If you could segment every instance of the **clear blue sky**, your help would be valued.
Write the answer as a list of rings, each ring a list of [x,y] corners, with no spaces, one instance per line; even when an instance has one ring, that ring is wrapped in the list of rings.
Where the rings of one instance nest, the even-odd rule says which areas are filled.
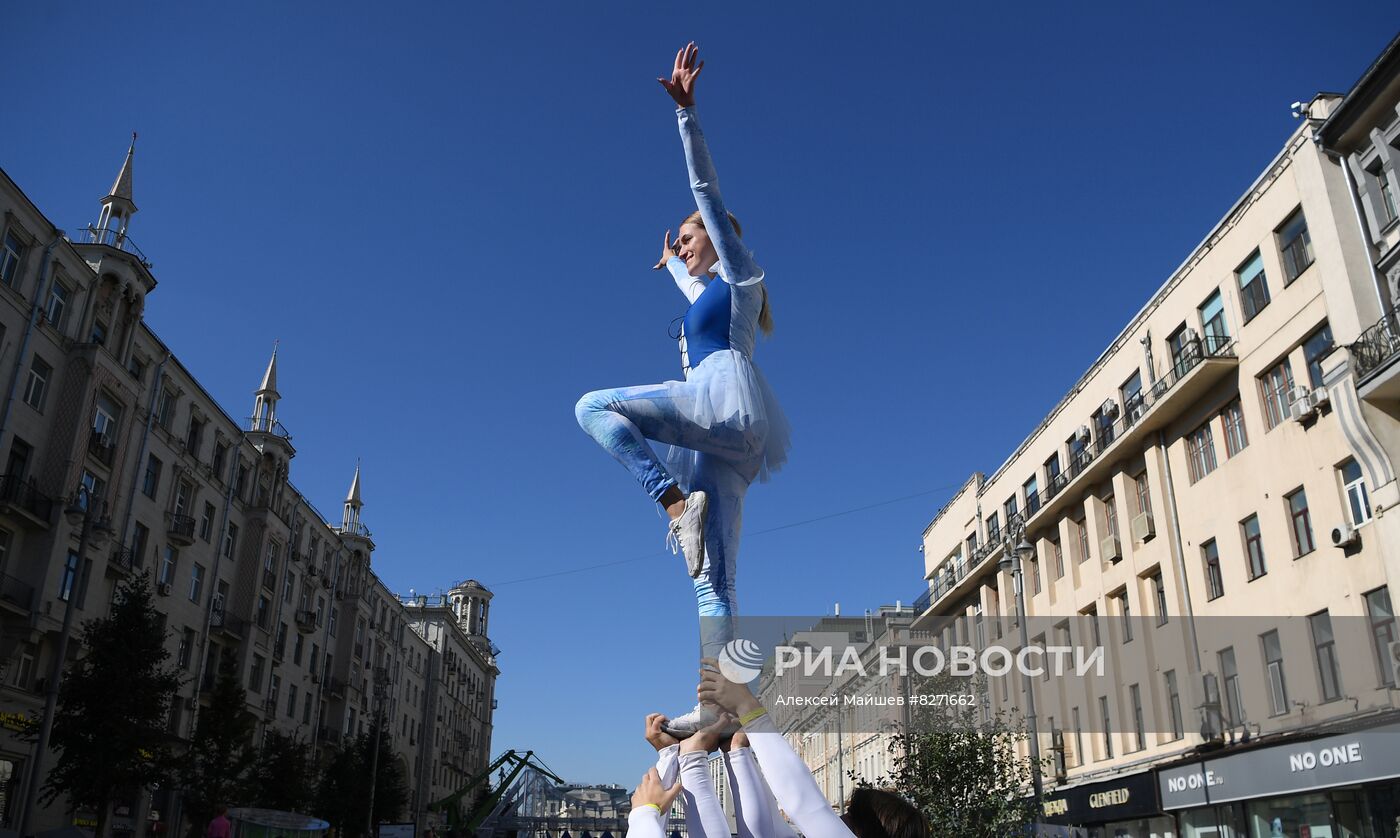
[[[366,523],[376,532],[375,570],[396,590],[431,591],[472,576],[496,590],[492,635],[502,648],[495,748],[531,748],[572,781],[634,783],[648,760],[639,727],[646,711],[680,712],[694,695],[694,600],[680,560],[662,549],[664,529],[640,489],[576,428],[572,405],[585,390],[676,378],[679,358],[666,326],[684,304],[664,275],[651,272],[661,234],[692,209],[670,103],[654,79],[689,38],[707,61],[697,97],[728,200],[769,278],[778,333],[757,351],[796,428],[790,466],[750,492],[739,578],[741,607],[751,614],[856,613],[921,591],[920,530],[971,471],[995,469],[1262,169],[1295,126],[1288,105],[1319,90],[1345,91],[1396,31],[1400,10],[1393,2],[1155,4],[769,4],[240,4],[197,13],[177,4],[17,5],[0,31],[5,82],[0,100],[0,165],[61,228],[91,223],[136,129],[134,239],[155,263],[147,320],[233,416],[245,416],[274,340],[281,339],[281,417],[297,439],[294,483],[333,515],[362,456]],[[761,531],[918,493],[920,497],[766,534]],[[516,580],[624,559],[638,561],[526,582]]]

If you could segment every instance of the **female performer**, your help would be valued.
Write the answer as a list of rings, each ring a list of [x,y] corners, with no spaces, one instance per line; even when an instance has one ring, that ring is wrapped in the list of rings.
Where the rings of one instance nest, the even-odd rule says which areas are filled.
[[[663,240],[662,262],[691,302],[682,331],[683,365],[687,367],[685,380],[591,392],[578,401],[576,414],[581,427],[631,472],[670,518],[670,543],[684,553],[697,597],[704,657],[715,657],[733,637],[733,619],[737,613],[734,579],[744,495],[753,480],[777,469],[786,459],[789,429],[769,386],[752,360],[757,330],[772,332],[764,274],[742,242],[735,219],[724,210],[715,173],[695,110],[695,81],[704,64],[693,42],[677,52],[671,78],[658,79],[677,105],[677,116],[697,211],[683,221],[673,242],[668,229]],[[716,720],[715,712],[698,704],[693,711],[668,721],[666,730],[681,739]],[[647,440],[667,445],[659,457]]]

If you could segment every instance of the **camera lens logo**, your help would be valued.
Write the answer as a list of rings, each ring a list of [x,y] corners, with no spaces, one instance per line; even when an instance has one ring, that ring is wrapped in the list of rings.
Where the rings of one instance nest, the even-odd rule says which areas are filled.
[[[731,682],[742,684],[753,680],[760,674],[764,657],[757,643],[740,638],[727,643],[720,652],[717,659],[720,673]]]

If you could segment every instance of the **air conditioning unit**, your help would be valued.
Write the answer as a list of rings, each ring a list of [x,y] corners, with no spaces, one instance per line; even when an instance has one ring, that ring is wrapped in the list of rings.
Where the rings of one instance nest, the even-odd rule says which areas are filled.
[[[1352,546],[1356,544],[1359,540],[1359,534],[1355,528],[1348,524],[1341,524],[1331,529],[1331,541],[1333,546],[1341,548]]]
[[[1086,425],[1082,425],[1074,432],[1074,438],[1081,441],[1086,444],[1091,440],[1091,433],[1090,428]]]
[[[1129,414],[1130,422],[1135,423],[1141,419],[1146,412],[1147,407],[1142,400],[1137,400],[1130,409]]]
[[[1400,686],[1400,641],[1393,641],[1387,644],[1387,657],[1392,678],[1392,683],[1397,686]]]
[[[162,596],[170,596],[172,592],[172,584],[167,582],[158,584],[157,589],[157,593]]]
[[[1116,563],[1122,559],[1121,545],[1118,536],[1114,535],[1109,535],[1101,541],[1100,548],[1102,560],[1106,563]]]
[[[1326,387],[1318,387],[1312,391],[1311,396],[1314,408],[1320,408],[1330,403],[1330,393]]]
[[[1313,400],[1312,390],[1306,387],[1297,387],[1289,392],[1290,416],[1293,420],[1300,422],[1309,417],[1315,412],[1316,406]]]
[[[1155,526],[1153,518],[1150,513],[1145,512],[1134,517],[1131,521],[1131,532],[1135,541],[1142,542],[1146,542],[1155,536]]]
[[[1102,404],[1100,409],[1102,414],[1105,416],[1118,416],[1119,408],[1115,400],[1109,399]]]

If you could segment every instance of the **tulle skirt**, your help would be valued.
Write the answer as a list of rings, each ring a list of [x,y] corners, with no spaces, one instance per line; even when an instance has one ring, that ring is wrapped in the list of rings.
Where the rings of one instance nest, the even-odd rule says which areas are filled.
[[[683,411],[691,421],[715,435],[743,439],[745,455],[726,455],[725,459],[747,482],[765,481],[785,463],[790,445],[790,426],[770,386],[760,370],[747,355],[733,349],[715,352],[705,358],[676,389],[685,392]],[[667,469],[685,492],[692,491],[700,456],[719,456],[675,445],[663,446],[660,456]]]

